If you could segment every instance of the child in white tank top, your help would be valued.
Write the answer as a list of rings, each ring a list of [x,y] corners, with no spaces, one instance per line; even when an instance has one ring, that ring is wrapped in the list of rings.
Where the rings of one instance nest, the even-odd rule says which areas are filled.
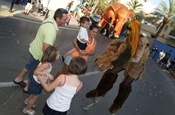
[[[45,105],[43,109],[43,114],[46,115],[50,115],[50,113],[51,113],[55,115],[66,115],[68,110],[69,110],[71,103],[72,99],[77,92],[81,89],[83,85],[81,81],[79,80],[78,75],[83,74],[85,73],[87,69],[87,65],[86,60],[81,57],[76,57],[72,59],[68,67],[68,73],[70,74],[62,74],[55,78],[55,79],[52,83],[48,84],[42,79],[42,76],[38,76],[38,79],[45,90],[49,92],[50,91],[54,90],[54,91],[51,95],[47,100]]]

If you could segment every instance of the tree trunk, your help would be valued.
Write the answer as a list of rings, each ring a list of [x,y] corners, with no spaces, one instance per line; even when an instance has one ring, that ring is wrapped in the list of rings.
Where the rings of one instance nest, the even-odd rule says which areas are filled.
[[[92,14],[96,14],[98,9],[98,6],[96,6],[94,10],[93,9]]]
[[[157,38],[162,31],[164,27],[164,26],[167,24],[163,22],[163,23],[160,27],[156,33],[154,37],[154,38],[158,39]]]

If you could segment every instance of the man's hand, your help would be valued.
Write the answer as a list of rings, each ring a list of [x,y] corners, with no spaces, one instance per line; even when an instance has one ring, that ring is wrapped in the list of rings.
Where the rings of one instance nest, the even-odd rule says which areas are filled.
[[[38,75],[37,78],[40,83],[43,78],[43,75]]]

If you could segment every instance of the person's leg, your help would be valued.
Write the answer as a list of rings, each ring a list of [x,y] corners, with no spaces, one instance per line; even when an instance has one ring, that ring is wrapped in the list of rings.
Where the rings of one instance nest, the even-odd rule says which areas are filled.
[[[30,95],[27,102],[27,106],[23,109],[23,113],[28,114],[35,114],[35,111],[31,109],[36,102],[39,96],[40,95]]]
[[[31,63],[29,72],[28,76],[28,80],[25,87],[24,86],[23,92],[27,93],[28,91],[28,89],[31,79],[33,79],[33,74],[39,63],[39,61],[34,59],[34,57]]]
[[[128,75],[122,83],[120,83],[118,94],[113,103],[109,109],[110,113],[114,113],[121,108],[125,101],[128,97],[132,89],[132,85],[131,87],[132,82],[136,79],[134,79],[130,77]]]
[[[28,15],[31,10],[33,6],[33,4],[31,2],[27,10],[27,13]]]
[[[114,83],[116,82],[117,78],[119,72],[124,70],[123,67],[116,67],[112,69],[108,69],[103,75],[103,76],[100,81],[96,88],[97,89],[94,89],[88,92],[86,95],[87,98],[92,98],[96,97],[103,96],[112,88]]]
[[[26,14],[28,9],[30,5],[30,3],[28,1],[26,7],[25,5],[24,13]]]
[[[28,82],[27,80],[26,85],[23,90],[24,93],[30,93],[28,92],[29,84],[29,80]]]
[[[63,56],[65,57],[72,54],[72,53],[76,51],[76,49],[74,48],[70,50]]]
[[[15,0],[12,0],[9,12],[13,12],[12,11],[14,4]]]
[[[23,81],[24,78],[27,73],[31,71],[33,75],[33,72],[36,68],[40,61],[39,60],[35,60],[31,54],[30,53],[30,57],[26,65],[25,64],[25,68],[21,69],[23,70],[21,71],[20,72],[17,76],[14,81],[14,83],[20,85],[21,87],[25,87],[26,85]]]
[[[28,72],[29,71],[25,68],[23,68],[19,73],[15,79],[14,81],[16,82],[20,82],[24,80],[23,79]]]

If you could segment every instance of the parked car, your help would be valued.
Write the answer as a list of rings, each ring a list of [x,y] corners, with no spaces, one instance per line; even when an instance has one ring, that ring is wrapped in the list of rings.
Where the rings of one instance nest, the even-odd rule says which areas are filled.
[[[92,14],[90,17],[90,18],[93,24],[94,23],[98,23],[100,21],[101,17],[100,15]]]

